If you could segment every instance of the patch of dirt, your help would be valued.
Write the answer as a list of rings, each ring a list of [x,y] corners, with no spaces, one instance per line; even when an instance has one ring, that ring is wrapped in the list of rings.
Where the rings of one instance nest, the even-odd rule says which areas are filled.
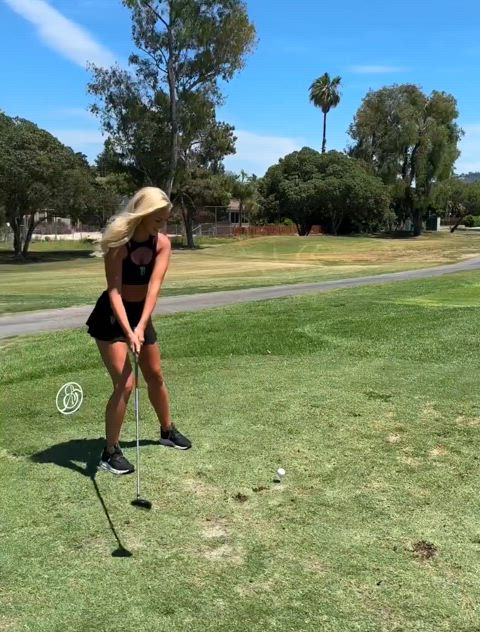
[[[459,425],[463,427],[479,427],[480,425],[480,418],[478,417],[466,417],[462,415],[456,418],[455,422]]]
[[[420,459],[407,455],[403,455],[399,457],[399,460],[403,463],[412,467],[418,467],[420,464]]]
[[[234,564],[239,565],[243,563],[243,558],[239,551],[235,549],[230,545],[226,544],[223,544],[213,549],[203,550],[203,556],[207,559],[211,561],[222,562],[229,562]]]
[[[310,558],[305,564],[305,569],[310,572],[316,574],[320,575],[324,575],[327,571],[325,564],[316,558]]]
[[[422,414],[427,417],[432,418],[437,418],[439,415],[438,410],[437,412],[432,402],[427,402],[422,411]]]
[[[205,482],[199,479],[185,479],[184,484],[187,489],[187,491],[201,498],[217,496],[221,494],[221,490],[215,486]]]
[[[424,560],[431,559],[437,555],[438,551],[435,545],[426,541],[422,540],[414,544],[412,548],[412,552],[419,558]]]
[[[401,437],[399,434],[393,433],[388,435],[386,441],[391,444],[396,444],[400,442],[401,441]]]
[[[234,500],[235,500],[240,503],[244,503],[249,500],[247,499],[250,498],[246,495],[242,493],[239,492],[233,496]]]
[[[227,537],[228,533],[225,521],[217,519],[211,519],[205,521],[203,528],[203,537],[207,539],[223,539]]]
[[[433,449],[429,453],[431,457],[443,457],[447,455],[448,453],[447,449],[443,446],[438,446]]]

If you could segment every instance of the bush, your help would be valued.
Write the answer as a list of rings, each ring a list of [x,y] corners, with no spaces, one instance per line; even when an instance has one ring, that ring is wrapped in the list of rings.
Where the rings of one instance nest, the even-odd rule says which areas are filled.
[[[466,215],[464,218],[463,223],[465,227],[474,227],[475,225],[475,220],[474,216],[470,215]]]

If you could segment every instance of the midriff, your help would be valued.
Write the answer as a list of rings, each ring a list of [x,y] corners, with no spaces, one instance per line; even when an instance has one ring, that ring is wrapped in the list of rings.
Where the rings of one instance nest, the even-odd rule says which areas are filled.
[[[144,285],[122,285],[122,297],[125,301],[130,302],[139,302],[145,299],[147,294],[148,284]]]

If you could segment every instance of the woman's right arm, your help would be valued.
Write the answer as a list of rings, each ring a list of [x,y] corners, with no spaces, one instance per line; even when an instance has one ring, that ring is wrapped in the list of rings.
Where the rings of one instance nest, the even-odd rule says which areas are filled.
[[[127,254],[126,248],[123,246],[119,248],[110,249],[104,257],[107,286],[107,292],[114,315],[126,336],[133,351],[139,354],[140,350],[140,344],[130,325],[122,299],[121,290],[122,292],[122,268],[123,260]]]

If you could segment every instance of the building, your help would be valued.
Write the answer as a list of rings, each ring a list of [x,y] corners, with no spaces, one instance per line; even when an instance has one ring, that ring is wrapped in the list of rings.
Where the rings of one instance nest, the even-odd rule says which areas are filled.
[[[249,215],[248,211],[244,209],[241,213],[240,210],[240,200],[232,199],[227,209],[229,220],[230,225],[234,227],[241,225],[244,226],[249,226]]]

